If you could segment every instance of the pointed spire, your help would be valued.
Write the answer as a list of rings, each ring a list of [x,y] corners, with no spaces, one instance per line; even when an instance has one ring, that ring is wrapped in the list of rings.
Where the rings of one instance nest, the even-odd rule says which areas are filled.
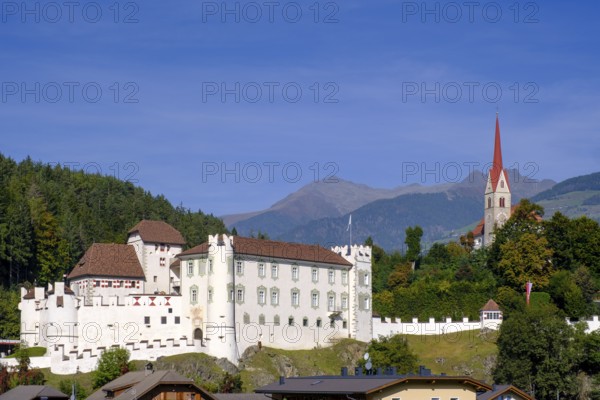
[[[495,140],[494,147],[494,151],[493,162],[492,167],[489,172],[491,177],[492,189],[495,193],[500,178],[501,172],[504,171],[502,157],[501,143],[499,121],[498,113],[497,111],[496,116]],[[508,185],[508,175],[505,171],[506,184]]]

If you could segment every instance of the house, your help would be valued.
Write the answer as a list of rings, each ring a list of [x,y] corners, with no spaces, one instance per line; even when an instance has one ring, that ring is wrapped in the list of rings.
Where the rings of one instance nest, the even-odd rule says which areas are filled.
[[[286,378],[281,377],[279,382],[259,388],[254,392],[268,395],[277,400],[308,400],[312,399],[343,400],[351,399],[360,400],[461,400],[477,400],[477,393],[491,391],[492,387],[471,377],[461,376],[432,375],[430,370],[420,366],[419,374],[413,375],[397,375],[389,369],[385,375],[380,371],[373,375],[364,375],[359,368],[356,375],[349,375],[344,367],[340,376],[321,376]]]
[[[22,385],[8,391],[1,395],[0,396],[0,400],[69,400],[70,396],[67,395],[50,386],[42,385]]]
[[[87,398],[87,400],[103,400],[107,399],[120,400],[216,400],[216,398],[205,390],[195,384],[193,380],[185,377],[174,371],[154,371],[150,363],[144,371],[138,371],[130,372],[110,382]]]

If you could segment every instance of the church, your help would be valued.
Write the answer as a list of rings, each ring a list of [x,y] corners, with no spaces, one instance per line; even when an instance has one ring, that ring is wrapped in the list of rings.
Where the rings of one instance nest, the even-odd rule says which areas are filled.
[[[474,239],[474,248],[480,248],[483,246],[489,246],[494,240],[494,229],[501,226],[510,218],[512,210],[511,205],[511,196],[510,185],[508,177],[508,170],[504,169],[503,164],[499,120],[498,115],[496,115],[495,138],[494,143],[493,162],[488,174],[484,195],[484,216],[472,232]]]

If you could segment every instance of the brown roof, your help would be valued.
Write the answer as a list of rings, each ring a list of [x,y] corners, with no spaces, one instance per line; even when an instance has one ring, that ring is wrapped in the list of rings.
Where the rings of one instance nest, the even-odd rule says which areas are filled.
[[[46,398],[50,400],[68,400],[69,396],[50,386],[44,385],[23,385],[15,387],[15,388],[0,395],[0,400],[33,400],[42,398]]]
[[[493,299],[489,299],[487,303],[485,304],[481,310],[482,311],[500,311],[500,309],[498,305]]]
[[[172,226],[163,221],[142,220],[129,231],[128,234],[139,233],[143,241],[149,243],[160,243],[184,245],[186,242],[180,232]]]
[[[319,245],[310,245],[259,239],[233,236],[233,245],[235,253],[241,255],[250,255],[254,256],[306,261],[347,266],[353,265],[340,255]],[[180,253],[179,256],[208,253],[208,244],[206,242]]]
[[[206,391],[196,385],[192,379],[183,376],[175,371],[169,370],[162,371],[155,371],[147,375],[145,371],[133,371],[119,377],[105,385],[99,390],[86,399],[91,400],[97,400],[104,399],[107,391],[124,391],[113,398],[116,400],[133,400],[141,398],[152,390],[162,385],[170,385],[168,391],[172,391],[172,386],[179,386],[180,388],[202,393],[202,399],[212,400],[216,399]]]
[[[71,272],[67,278],[71,279],[86,276],[98,276],[117,277],[140,278],[144,280],[145,276],[133,246],[122,244],[109,244],[93,243]]]

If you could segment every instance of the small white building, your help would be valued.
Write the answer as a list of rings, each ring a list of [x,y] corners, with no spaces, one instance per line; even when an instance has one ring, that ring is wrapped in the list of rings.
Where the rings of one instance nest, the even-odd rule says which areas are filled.
[[[32,346],[47,347],[48,352],[41,362],[55,373],[87,372],[95,368],[98,357],[104,349],[114,346],[130,349],[132,359],[153,360],[161,356],[192,352],[201,352],[237,363],[241,354],[250,345],[260,345],[290,349],[306,349],[330,345],[342,337],[368,341],[372,339],[371,286],[371,249],[365,246],[337,247],[329,250],[317,245],[306,245],[222,235],[209,236],[207,242],[183,252],[183,238],[172,226],[160,221],[142,221],[129,232],[128,244],[93,244],[69,274],[70,286],[60,281],[46,288],[35,288],[21,292],[21,340]]]

